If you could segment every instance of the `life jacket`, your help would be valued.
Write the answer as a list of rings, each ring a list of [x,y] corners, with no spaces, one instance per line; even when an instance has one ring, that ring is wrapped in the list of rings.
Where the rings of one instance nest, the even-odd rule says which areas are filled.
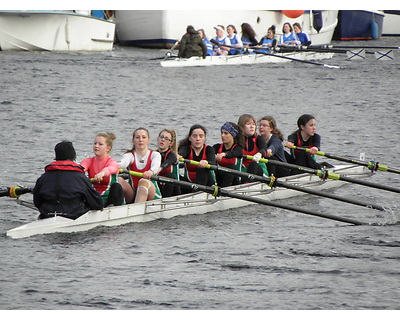
[[[187,177],[189,181],[193,182],[196,178],[199,167],[196,165],[185,163],[185,169],[186,177]],[[206,151],[207,145],[204,145],[204,146],[201,152],[202,152],[202,156],[201,160],[207,160],[207,155]],[[194,160],[194,151],[191,145],[190,146],[190,153],[187,159],[190,160]]]
[[[64,161],[55,161],[51,163],[45,167],[45,171],[52,171],[56,170],[71,171],[84,172],[84,168],[80,165],[72,161],[66,160]]]
[[[234,157],[230,159],[228,159],[224,157],[219,162],[218,160],[218,165],[225,167],[227,167],[231,164],[234,164],[237,168],[238,164],[238,158]],[[219,148],[218,153],[222,153],[223,151],[224,144],[222,143],[221,143]],[[235,144],[230,148],[232,149],[237,145]]]
[[[254,136],[250,138],[246,137],[245,146],[245,147],[242,152],[243,152],[243,155],[250,155],[252,156],[258,153],[259,149],[256,143],[257,137],[259,136],[255,135]],[[253,150],[249,151],[248,150],[248,140],[253,140],[254,146]],[[246,168],[252,161],[252,160],[243,158],[243,164]]]
[[[151,157],[153,152],[151,149],[148,158],[148,160],[144,168],[142,169],[138,169],[136,165],[136,159],[133,152],[132,152],[134,159],[132,163],[130,164],[129,169],[130,171],[134,171],[143,173],[151,169]],[[134,189],[136,190],[138,187],[139,180],[141,179],[140,177],[132,176],[131,175],[131,179]]]

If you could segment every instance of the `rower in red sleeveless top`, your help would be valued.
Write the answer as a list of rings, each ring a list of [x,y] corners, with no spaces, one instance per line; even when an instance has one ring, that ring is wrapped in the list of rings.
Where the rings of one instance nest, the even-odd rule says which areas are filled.
[[[267,145],[265,139],[261,136],[257,134],[256,129],[256,120],[252,115],[248,114],[244,114],[239,117],[238,122],[238,126],[242,131],[245,137],[245,141],[243,150],[243,154],[253,156],[252,160],[243,159],[242,171],[262,176],[269,176],[268,171],[265,163],[259,163],[260,158],[267,156]]]
[[[244,140],[243,136],[240,132],[239,127],[235,123],[227,122],[222,125],[221,130],[221,137],[222,143],[215,144],[213,147],[216,154],[216,159],[219,166],[221,166],[240,171],[241,170],[243,153],[242,152]],[[216,171],[215,173],[218,186],[223,187],[231,186],[232,185],[236,185],[240,183],[240,179],[232,174],[226,173],[222,171]]]
[[[176,132],[173,130],[165,128],[159,134],[157,140],[158,146],[157,150],[161,155],[161,165],[159,170],[158,175],[174,179],[179,180],[179,164],[177,159],[177,155]],[[178,195],[181,193],[179,187],[172,184],[158,182],[158,185],[162,194],[162,197],[168,197]]]
[[[133,133],[133,147],[124,154],[119,164],[121,168],[143,173],[143,177],[141,178],[133,176],[130,176],[129,183],[120,177],[119,181],[124,190],[126,203],[141,202],[161,198],[161,194],[158,185],[155,181],[150,180],[150,177],[154,174],[158,173],[161,162],[161,156],[159,152],[150,150],[148,147],[150,140],[148,129],[143,128],[138,128]]]
[[[291,149],[291,157],[288,157],[288,162],[294,163],[301,166],[317,169],[321,168],[317,162],[315,156],[316,152],[320,150],[321,137],[316,132],[316,121],[315,117],[309,114],[304,114],[300,116],[297,122],[298,130],[294,132],[288,137],[288,142],[284,145],[289,148],[293,146],[303,147],[311,150],[309,154],[301,150]],[[298,172],[292,171],[293,174]]]
[[[193,182],[198,184],[210,186],[215,184],[214,172],[204,167],[208,164],[216,165],[216,162],[214,149],[210,146],[205,144],[206,140],[206,129],[202,126],[197,124],[192,126],[187,137],[180,141],[178,151],[178,158],[182,158],[196,161],[201,164],[198,166],[185,163],[184,175],[181,180]],[[188,193],[189,191],[182,188],[182,193]]]

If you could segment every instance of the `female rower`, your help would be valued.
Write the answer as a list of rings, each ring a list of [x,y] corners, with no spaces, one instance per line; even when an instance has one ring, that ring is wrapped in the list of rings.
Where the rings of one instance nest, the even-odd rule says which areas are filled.
[[[174,179],[179,180],[179,166],[177,158],[177,153],[176,134],[175,130],[163,129],[159,134],[157,139],[158,147],[157,151],[161,154],[161,165],[159,170],[158,175]],[[157,182],[163,197],[168,197],[180,194],[180,188],[171,184]]]
[[[204,29],[200,29],[199,28],[198,33],[203,40],[203,41],[205,44],[207,49],[206,56],[212,56],[213,54],[213,47],[206,35]]]
[[[260,135],[264,138],[267,144],[267,152],[266,157],[273,160],[284,162],[286,161],[285,153],[283,143],[284,138],[282,133],[277,127],[276,120],[271,116],[263,116],[259,121],[259,131]],[[290,171],[289,169],[267,163],[268,172],[278,178],[290,175]]]
[[[241,31],[242,35],[241,39],[244,47],[254,46],[258,45],[258,42],[255,37],[256,37],[256,34],[254,30],[249,23],[242,23],[241,27]]]
[[[288,161],[294,163],[300,166],[303,166],[311,168],[320,169],[320,165],[316,162],[315,155],[320,148],[321,137],[316,132],[316,121],[315,117],[309,114],[304,114],[300,116],[297,122],[298,130],[294,132],[288,137],[288,141],[285,145],[289,148],[293,146],[302,147],[310,149],[310,154],[306,153],[306,152],[294,149],[291,149],[291,161]]]
[[[216,30],[216,37],[213,38],[211,42],[217,44],[213,54],[215,56],[224,56],[228,55],[229,49],[231,45],[230,39],[225,35],[225,30],[224,26],[220,25],[217,26],[213,28]],[[224,47],[224,45],[228,46],[229,47]]]
[[[150,181],[151,176],[159,171],[161,160],[161,156],[159,152],[148,149],[150,139],[148,130],[144,128],[138,128],[133,133],[133,147],[124,154],[119,164],[122,169],[143,173],[143,178],[130,176],[129,183],[121,178],[119,180],[124,190],[126,203],[141,202],[161,198],[161,193],[156,182],[151,180]]]
[[[235,124],[231,122],[226,122],[221,128],[221,137],[222,143],[216,144],[213,147],[216,154],[216,160],[218,165],[239,171],[241,170],[243,153],[242,152],[243,148],[244,138],[240,132],[239,127]],[[218,186],[225,187],[239,184],[240,182],[239,178],[231,174],[226,173],[222,171],[216,171],[215,173]]]
[[[289,45],[293,46],[300,45],[301,43],[299,39],[295,33],[294,33],[291,25],[289,22],[285,22],[282,29],[283,34],[280,36],[279,41],[279,45],[283,46],[287,46]]]
[[[265,163],[259,163],[260,157],[266,157],[267,153],[267,145],[263,137],[256,133],[256,120],[252,115],[248,114],[244,114],[239,117],[238,122],[238,126],[242,131],[245,137],[245,141],[243,151],[243,155],[253,156],[253,159],[251,160],[244,158],[243,163],[242,170],[246,172],[262,176],[263,175],[268,176],[268,171]]]
[[[206,140],[206,130],[203,126],[196,124],[190,128],[188,136],[184,139],[180,141],[178,151],[178,158],[182,158],[199,162],[200,166],[185,163],[184,175],[182,180],[193,182],[198,184],[210,186],[215,184],[214,172],[206,168],[207,164],[215,165],[216,161],[214,149],[210,146],[205,144]],[[189,193],[183,189],[181,189],[182,192]]]
[[[258,45],[262,47],[263,49],[257,51],[260,51],[264,53],[269,53],[275,49],[277,42],[275,35],[275,26],[273,25],[267,29],[267,35],[263,37],[260,41]]]
[[[93,186],[100,194],[103,200],[105,208],[109,205],[122,205],[124,201],[123,191],[118,181],[119,166],[116,160],[115,160],[108,155],[112,149],[113,143],[116,137],[113,133],[98,133],[95,138],[93,146],[94,157],[86,158],[81,162],[81,166],[84,167],[84,172],[88,172],[88,177],[93,180]]]
[[[236,28],[232,25],[228,25],[227,28],[228,38],[230,39],[231,45],[234,48],[229,51],[229,55],[236,55],[241,53],[243,51],[239,50],[243,47],[243,44],[240,38],[237,33]]]
[[[307,46],[311,45],[311,40],[308,34],[303,32],[301,27],[299,23],[297,22],[296,21],[293,25],[294,32],[295,32],[299,39],[301,43],[301,45],[303,45]]]

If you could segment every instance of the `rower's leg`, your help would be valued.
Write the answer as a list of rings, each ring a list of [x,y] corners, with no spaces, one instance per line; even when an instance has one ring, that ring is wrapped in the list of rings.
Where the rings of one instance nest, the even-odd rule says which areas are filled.
[[[135,203],[138,202],[145,202],[145,201],[154,199],[156,190],[155,191],[155,187],[152,182],[146,179],[140,179],[135,199]]]

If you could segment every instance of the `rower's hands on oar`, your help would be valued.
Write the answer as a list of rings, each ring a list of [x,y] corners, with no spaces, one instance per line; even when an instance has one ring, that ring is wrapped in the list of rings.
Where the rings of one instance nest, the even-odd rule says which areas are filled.
[[[208,164],[208,161],[206,160],[201,160],[199,163],[199,168],[206,168]]]
[[[258,152],[259,153],[257,153],[253,156],[252,160],[258,163],[262,157],[262,154]]]
[[[93,180],[98,183],[102,181],[104,176],[105,176],[105,172],[102,171],[100,172],[94,176]]]
[[[284,142],[284,146],[288,148],[290,148],[294,146],[294,143],[290,142],[286,142],[285,144]]]
[[[216,154],[216,160],[217,162],[221,161],[225,156],[226,158],[226,153],[222,152],[224,153],[220,153]]]
[[[154,174],[155,173],[151,170],[147,170],[149,171],[145,171],[143,174],[143,178],[146,179],[150,179]]]
[[[313,155],[314,155],[319,151],[317,147],[313,147],[308,150],[310,150],[310,154]]]

